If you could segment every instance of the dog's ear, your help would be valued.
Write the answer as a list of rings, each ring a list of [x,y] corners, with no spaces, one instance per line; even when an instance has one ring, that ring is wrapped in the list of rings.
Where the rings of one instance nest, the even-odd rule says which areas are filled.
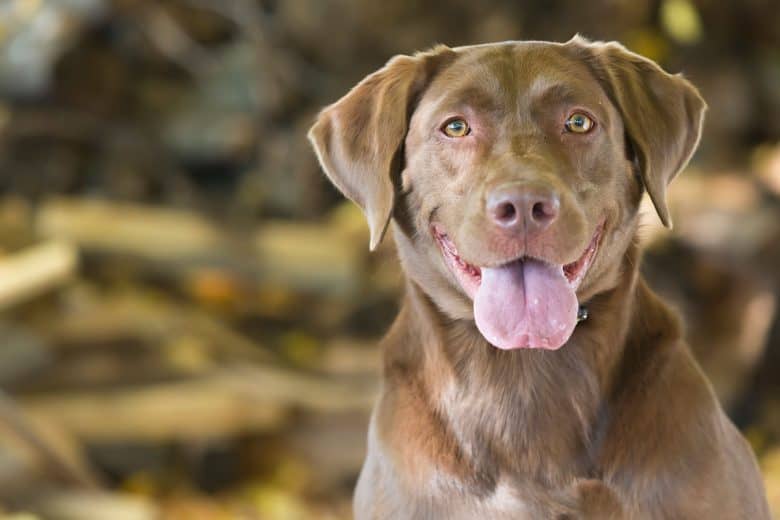
[[[666,201],[666,190],[669,183],[686,165],[699,142],[706,104],[695,87],[680,75],[668,74],[655,63],[628,50],[617,42],[590,42],[578,36],[565,44],[575,49],[584,58],[614,104],[621,113],[629,143],[637,160],[644,185],[662,222],[669,229],[672,224]]]
[[[359,205],[366,217],[370,231],[370,250],[375,249],[382,239],[393,211],[395,186],[394,179],[402,164],[402,147],[414,107],[422,92],[439,69],[454,57],[455,52],[444,46],[439,46],[430,51],[412,56],[396,56],[381,69],[366,77],[345,96],[322,111],[308,134],[324,171],[336,187],[347,197]]]

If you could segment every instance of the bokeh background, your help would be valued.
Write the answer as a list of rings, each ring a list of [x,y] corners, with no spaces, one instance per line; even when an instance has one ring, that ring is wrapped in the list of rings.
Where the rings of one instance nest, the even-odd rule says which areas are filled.
[[[675,232],[663,231],[649,208],[640,234],[648,249],[644,269],[651,282],[687,316],[689,340],[725,406],[758,453],[775,512],[780,510],[780,163],[780,5],[775,0],[540,0],[536,1],[212,0],[0,0],[0,511],[16,519],[348,519],[350,495],[364,452],[367,417],[376,392],[379,360],[375,344],[396,313],[401,279],[389,239],[371,256],[363,217],[325,182],[304,135],[316,112],[392,56],[444,43],[454,45],[510,39],[568,40],[576,32],[595,39],[617,39],[674,72],[683,71],[701,90],[710,106],[700,152],[670,189]]]

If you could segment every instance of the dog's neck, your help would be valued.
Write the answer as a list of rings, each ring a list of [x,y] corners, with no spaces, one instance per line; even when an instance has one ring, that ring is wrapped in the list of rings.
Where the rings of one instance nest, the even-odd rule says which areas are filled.
[[[633,244],[624,256],[622,270],[614,287],[597,295],[588,302],[590,318],[579,324],[568,343],[556,352],[529,350],[502,351],[489,345],[479,333],[473,321],[448,319],[419,285],[409,280],[402,310],[394,331],[409,330],[410,336],[385,342],[385,376],[388,384],[414,384],[416,392],[425,393],[423,401],[429,412],[440,421],[464,462],[477,464],[472,473],[485,481],[498,478],[500,473],[511,472],[539,479],[564,481],[573,475],[560,474],[558,468],[573,468],[582,475],[590,474],[598,454],[584,448],[598,446],[597,438],[613,380],[621,370],[621,357],[635,333],[629,331],[642,311],[637,306],[655,300],[638,275],[638,250]]]

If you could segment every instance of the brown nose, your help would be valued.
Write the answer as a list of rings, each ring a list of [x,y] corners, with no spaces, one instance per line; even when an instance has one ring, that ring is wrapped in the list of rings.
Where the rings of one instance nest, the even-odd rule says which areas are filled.
[[[539,233],[549,226],[559,215],[560,201],[558,195],[550,188],[540,185],[524,183],[512,183],[499,186],[489,193],[487,200],[487,212],[490,219],[498,226],[508,231],[524,231],[528,233]]]

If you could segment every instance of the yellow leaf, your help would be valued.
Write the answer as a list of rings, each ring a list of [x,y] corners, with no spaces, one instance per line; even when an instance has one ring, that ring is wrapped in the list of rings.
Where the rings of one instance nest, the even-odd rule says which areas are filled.
[[[693,4],[690,0],[666,0],[662,3],[660,13],[661,25],[671,38],[682,44],[693,44],[699,41],[702,36],[702,23],[698,12]]]

